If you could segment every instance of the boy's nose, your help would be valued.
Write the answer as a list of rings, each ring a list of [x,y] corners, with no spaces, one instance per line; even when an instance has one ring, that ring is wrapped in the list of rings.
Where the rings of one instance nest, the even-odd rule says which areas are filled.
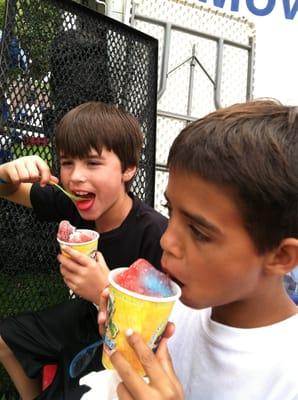
[[[182,258],[183,256],[183,244],[177,232],[176,232],[172,222],[170,221],[169,220],[169,224],[166,230],[162,236],[160,242],[163,251],[170,254],[176,258]]]
[[[79,167],[74,167],[71,174],[70,179],[73,182],[85,182],[86,180],[86,174],[85,174],[83,169]]]

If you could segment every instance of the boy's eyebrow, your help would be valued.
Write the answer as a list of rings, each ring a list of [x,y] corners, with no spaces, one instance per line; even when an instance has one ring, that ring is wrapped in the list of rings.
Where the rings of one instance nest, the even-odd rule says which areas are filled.
[[[103,158],[102,155],[89,154],[89,155],[82,157],[82,159],[101,159]],[[59,158],[62,159],[67,159],[72,158],[70,159],[77,158],[77,157],[70,156],[64,155],[59,155]]]
[[[211,223],[203,217],[202,216],[193,214],[186,211],[182,209],[180,209],[180,211],[184,216],[193,221],[198,225],[199,225],[205,228],[209,231],[215,234],[220,235],[222,234],[221,230],[218,227]],[[164,196],[168,203],[169,202],[170,203],[169,199],[166,193],[167,192],[164,192]]]
[[[202,216],[189,213],[187,211],[181,210],[181,212],[184,216],[193,221],[198,225],[202,226],[203,227],[209,231],[217,235],[221,235],[222,233],[217,226],[216,226],[212,224],[203,217]]]

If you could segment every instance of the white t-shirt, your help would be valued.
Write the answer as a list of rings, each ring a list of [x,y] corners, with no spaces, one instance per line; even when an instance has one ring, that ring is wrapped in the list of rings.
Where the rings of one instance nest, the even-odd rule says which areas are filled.
[[[174,308],[171,319],[176,323],[176,333],[169,341],[169,348],[176,372],[184,387],[186,400],[298,400],[298,327],[298,314],[278,323],[264,327],[249,329],[233,328],[210,320],[211,309],[193,310],[178,302]]]

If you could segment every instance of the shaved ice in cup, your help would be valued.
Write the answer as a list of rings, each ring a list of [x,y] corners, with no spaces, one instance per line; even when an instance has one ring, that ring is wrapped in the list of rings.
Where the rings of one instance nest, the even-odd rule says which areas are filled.
[[[87,229],[78,229],[70,224],[68,220],[64,220],[60,222],[57,235],[57,240],[60,245],[61,251],[65,256],[69,256],[62,250],[61,246],[65,245],[70,247],[78,251],[87,255],[92,258],[95,258],[98,245],[99,233],[93,230]]]
[[[167,324],[171,312],[175,302],[181,295],[181,289],[177,284],[170,280],[168,276],[154,268],[149,262],[143,259],[139,259],[128,268],[120,268],[113,270],[109,273],[109,293],[107,309],[107,320],[105,326],[105,333],[102,362],[106,369],[114,369],[109,357],[109,351],[115,348],[121,352],[133,367],[141,376],[145,376],[145,372],[133,349],[128,345],[125,332],[130,328],[140,333],[144,341],[152,350],[156,349]]]

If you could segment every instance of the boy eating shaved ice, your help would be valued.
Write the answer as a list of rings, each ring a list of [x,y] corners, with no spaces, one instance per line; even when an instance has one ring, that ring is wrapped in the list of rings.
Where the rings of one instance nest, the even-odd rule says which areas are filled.
[[[143,342],[138,334],[128,330],[127,340],[139,358],[148,376],[148,384],[141,379],[119,351],[114,351],[110,358],[122,380],[117,389],[119,400],[200,400],[298,400],[297,364],[298,354],[297,338],[298,326],[297,307],[285,290],[284,276],[293,270],[298,263],[298,108],[284,105],[272,100],[257,100],[220,109],[190,124],[178,135],[171,148],[168,159],[169,179],[165,195],[170,216],[169,225],[161,240],[163,250],[162,268],[181,288],[181,302],[177,302],[172,315],[176,330],[167,347],[167,339],[162,340],[155,355]],[[99,388],[95,386],[90,394],[96,398]],[[170,335],[173,326],[169,325],[166,336]]]
[[[79,379],[70,379],[68,370],[70,362],[81,349],[99,340],[97,321],[97,308],[93,305],[98,303],[101,290],[107,285],[107,275],[109,271],[104,261],[105,260],[110,269],[121,266],[128,266],[139,257],[147,258],[155,267],[159,268],[161,255],[160,238],[167,225],[167,219],[134,196],[129,190],[137,169],[142,147],[142,135],[139,125],[133,116],[114,106],[98,102],[89,102],[76,107],[65,115],[56,128],[55,137],[60,164],[60,178],[65,189],[74,194],[87,197],[85,201],[74,202],[52,186],[46,185],[51,181],[57,182],[46,163],[38,156],[28,156],[0,165],[0,178],[7,183],[0,184],[0,196],[10,201],[32,208],[41,220],[54,221],[68,220],[75,227],[95,230],[100,233],[99,248],[95,260],[66,246],[63,250],[68,256],[60,254],[58,258],[63,279],[70,289],[81,297],[57,305],[47,310],[36,313],[28,313],[9,318],[0,323],[0,360],[8,372],[23,399],[55,399],[78,400],[87,389],[78,387]],[[41,394],[40,375],[44,364],[57,363],[58,367],[54,382]],[[101,369],[99,350],[85,372]]]

